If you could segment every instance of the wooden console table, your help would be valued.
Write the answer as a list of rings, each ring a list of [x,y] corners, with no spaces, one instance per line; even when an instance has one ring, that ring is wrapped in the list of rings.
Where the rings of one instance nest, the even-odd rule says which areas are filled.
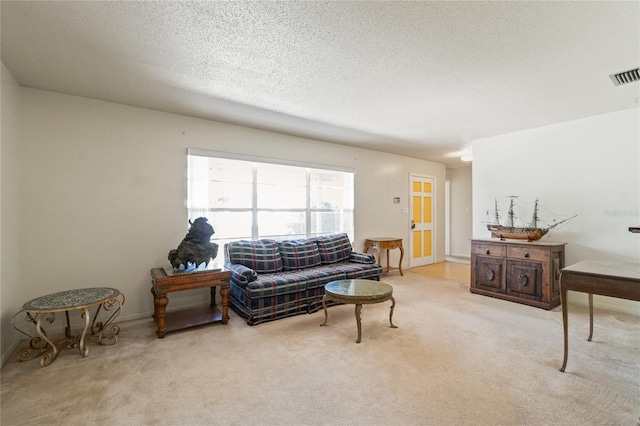
[[[392,269],[398,269],[401,275],[403,276],[402,266],[402,262],[404,255],[404,250],[402,244],[402,239],[398,238],[370,238],[366,239],[364,253],[367,253],[370,248],[379,250],[378,259],[377,259],[379,266],[381,262],[382,251],[386,249],[387,265],[383,270],[383,272],[388,272]],[[389,250],[398,248],[400,251],[400,259],[398,268],[390,267],[389,262]]]
[[[230,290],[229,283],[231,271],[210,270],[182,273],[162,268],[151,268],[152,284],[151,290],[154,300],[154,312],[153,317],[157,324],[157,338],[164,338],[167,332],[210,323],[220,321],[224,324],[228,324],[228,298]],[[211,297],[210,305],[198,308],[185,309],[180,311],[166,312],[166,307],[170,301],[166,293],[193,289],[202,287],[210,287]],[[222,312],[217,307],[215,301],[216,286],[220,286]]]
[[[640,301],[640,263],[630,262],[602,261],[583,261],[562,269],[560,279],[560,289],[562,304],[564,339],[564,360],[560,371],[564,373],[568,358],[568,318],[567,295],[568,290],[577,291],[588,293],[589,299],[589,308],[590,330],[587,341],[591,341],[593,333],[593,294],[638,301]]]

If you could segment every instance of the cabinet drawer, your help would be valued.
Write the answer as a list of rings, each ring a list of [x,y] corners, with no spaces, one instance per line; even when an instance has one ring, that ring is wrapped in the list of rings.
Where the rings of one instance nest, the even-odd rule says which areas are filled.
[[[472,254],[487,256],[498,257],[505,257],[505,247],[491,244],[472,244]]]
[[[535,247],[524,247],[520,246],[518,247],[507,247],[507,257],[514,259],[525,260],[548,261],[550,258],[549,250],[539,248]]]

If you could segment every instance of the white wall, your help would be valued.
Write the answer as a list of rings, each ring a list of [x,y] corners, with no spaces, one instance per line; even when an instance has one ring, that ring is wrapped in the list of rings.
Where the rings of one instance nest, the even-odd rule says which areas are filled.
[[[640,261],[640,235],[628,232],[628,227],[640,225],[640,108],[627,110],[479,140],[473,142],[474,163],[473,170],[473,237],[490,237],[485,225],[487,209],[493,209],[494,197],[517,195],[523,200],[533,201],[537,197],[543,205],[558,213],[579,215],[543,239],[549,241],[566,242],[566,261],[568,265],[586,259],[616,259],[630,261]],[[597,299],[595,303],[640,314],[640,303],[604,297]]]
[[[447,176],[450,181],[450,227],[451,231],[450,251],[451,256],[461,258],[470,258],[470,243],[473,233],[472,226],[473,222],[472,189],[472,166],[465,167],[447,170]]]
[[[401,236],[408,247],[409,217],[401,209],[408,206],[410,172],[436,177],[437,204],[436,257],[444,258],[444,202],[445,165],[441,164],[237,126],[32,89],[21,88],[20,132],[21,222],[19,247],[22,273],[17,298],[3,306],[3,317],[17,311],[22,303],[36,296],[65,289],[96,286],[114,286],[126,295],[126,300],[120,320],[150,316],[152,311],[149,271],[152,267],[169,266],[167,252],[178,245],[187,232],[186,195],[186,152],[188,147],[346,167],[355,169],[355,249],[363,251],[365,238],[373,236]],[[172,296],[169,308],[203,302],[208,293],[196,291],[190,294],[178,293]],[[401,204],[392,204],[395,196],[401,196]],[[408,268],[408,256],[402,265]]]
[[[21,299],[20,258],[20,245],[19,236],[20,218],[19,185],[18,130],[18,117],[20,101],[18,84],[6,67],[2,63],[0,96],[1,100],[0,121],[0,351],[3,361],[14,348],[15,341],[11,319],[25,301]]]

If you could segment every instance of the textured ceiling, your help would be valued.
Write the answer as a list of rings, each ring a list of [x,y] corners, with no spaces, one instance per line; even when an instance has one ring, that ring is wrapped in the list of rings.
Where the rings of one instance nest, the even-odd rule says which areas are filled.
[[[639,106],[640,82],[615,88],[608,75],[640,66],[640,2],[464,2],[315,2],[119,1],[14,2],[1,1],[1,58],[20,85],[192,116],[229,122],[446,163],[451,167],[462,166],[459,155],[475,139]]]

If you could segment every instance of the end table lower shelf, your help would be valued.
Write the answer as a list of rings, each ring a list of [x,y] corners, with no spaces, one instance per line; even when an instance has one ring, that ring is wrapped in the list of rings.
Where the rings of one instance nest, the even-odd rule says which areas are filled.
[[[228,311],[229,282],[231,275],[231,271],[215,270],[209,270],[186,273],[178,273],[162,268],[151,268],[152,284],[151,290],[154,300],[154,312],[153,317],[157,324],[157,338],[164,338],[166,333],[173,331],[215,322],[221,322],[226,325],[229,319]],[[211,299],[210,306],[198,307],[166,312],[166,308],[169,302],[167,293],[198,288],[210,287]],[[216,306],[215,295],[217,286],[220,286],[221,302],[221,310]]]
[[[165,313],[165,333],[206,324],[223,321],[223,315],[221,310],[216,306],[204,306],[202,307],[198,307]]]

